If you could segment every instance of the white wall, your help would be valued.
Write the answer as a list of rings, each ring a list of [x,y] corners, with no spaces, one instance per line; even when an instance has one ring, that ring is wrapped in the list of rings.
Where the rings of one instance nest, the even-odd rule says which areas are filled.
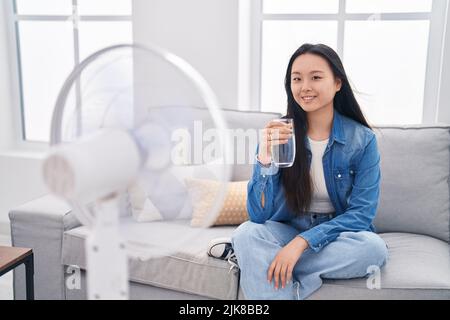
[[[173,0],[134,0],[133,4],[134,16],[134,36],[137,43],[156,45],[165,48],[186,60],[204,76],[218,97],[220,106],[228,108],[237,108],[238,96],[238,0],[191,0],[187,1]]]

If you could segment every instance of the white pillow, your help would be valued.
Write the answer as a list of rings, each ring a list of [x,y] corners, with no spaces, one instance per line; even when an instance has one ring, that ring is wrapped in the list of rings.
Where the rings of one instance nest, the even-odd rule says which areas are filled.
[[[140,222],[144,222],[159,221],[163,219],[159,211],[150,200],[145,192],[145,189],[139,180],[130,187],[128,191],[131,209],[132,215],[135,221]]]

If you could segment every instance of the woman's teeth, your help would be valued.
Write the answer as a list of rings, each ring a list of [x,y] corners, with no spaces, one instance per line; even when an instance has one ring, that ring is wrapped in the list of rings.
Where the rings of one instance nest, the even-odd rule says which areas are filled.
[[[301,98],[306,102],[309,102],[313,100],[315,97],[313,96],[307,96],[309,97],[305,97]]]

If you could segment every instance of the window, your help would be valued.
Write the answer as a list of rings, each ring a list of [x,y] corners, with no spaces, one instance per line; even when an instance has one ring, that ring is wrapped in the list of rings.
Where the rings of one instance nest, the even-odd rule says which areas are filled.
[[[132,0],[15,0],[14,4],[19,71],[22,114],[22,134],[25,141],[49,142],[50,124],[54,106],[58,93],[62,86],[64,81],[75,66],[91,54],[102,48],[120,43],[132,43]]]
[[[325,43],[337,51],[343,61],[346,71],[362,109],[369,122],[376,125],[391,124],[417,124],[433,118],[437,110],[436,92],[439,85],[439,71],[441,59],[442,41],[445,26],[446,0],[425,0],[403,1],[379,0],[261,0],[252,8],[253,24],[253,36],[260,40],[252,49],[257,61],[252,65],[252,79],[259,83],[251,100],[263,111],[286,112],[286,95],[284,89],[284,78],[288,61],[292,53],[303,43]]]

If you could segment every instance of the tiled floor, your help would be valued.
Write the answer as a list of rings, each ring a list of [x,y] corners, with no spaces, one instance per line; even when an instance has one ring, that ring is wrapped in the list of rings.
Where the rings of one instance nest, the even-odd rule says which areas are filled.
[[[12,300],[13,298],[13,288],[12,286],[13,274],[11,270],[10,272],[0,277],[0,300]],[[5,246],[11,246],[10,237],[5,235],[0,234],[0,245]]]

